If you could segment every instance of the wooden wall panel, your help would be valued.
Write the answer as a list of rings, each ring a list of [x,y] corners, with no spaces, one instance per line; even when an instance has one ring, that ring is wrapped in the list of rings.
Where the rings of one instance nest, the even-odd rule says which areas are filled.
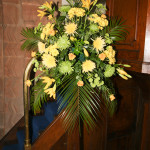
[[[125,63],[132,64],[133,67],[132,67],[128,69],[136,71],[141,72],[143,59],[144,51],[145,36],[146,24],[147,10],[148,4],[148,0],[107,0],[107,4],[108,10],[107,14],[110,16],[115,16],[120,17],[124,20],[126,20],[127,21],[123,24],[130,26],[129,27],[128,29],[129,33],[125,41],[120,42],[116,47],[118,54],[118,61],[122,63]],[[136,67],[133,66],[138,66]]]
[[[144,62],[142,67],[142,71],[143,73],[147,73],[150,74],[150,0],[149,0],[148,5],[149,6],[147,12],[147,17],[146,32],[145,41],[144,56]]]

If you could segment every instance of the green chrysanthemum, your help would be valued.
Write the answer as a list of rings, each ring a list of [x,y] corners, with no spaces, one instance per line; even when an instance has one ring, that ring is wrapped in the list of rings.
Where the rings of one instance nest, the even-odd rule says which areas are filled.
[[[59,72],[63,74],[67,74],[66,73],[70,74],[73,70],[73,68],[71,62],[67,61],[64,61],[60,63],[58,67]]]
[[[63,50],[69,48],[71,44],[67,36],[68,35],[63,35],[61,38],[60,36],[57,42],[57,46],[58,44],[59,49]]]
[[[113,67],[110,65],[106,65],[106,68],[104,74],[105,77],[111,77],[115,72],[115,67]]]
[[[68,12],[69,11],[71,7],[66,5],[67,6],[63,6],[59,8],[59,11],[62,12]]]
[[[99,31],[98,25],[96,24],[91,24],[89,27],[90,31],[94,33]]]

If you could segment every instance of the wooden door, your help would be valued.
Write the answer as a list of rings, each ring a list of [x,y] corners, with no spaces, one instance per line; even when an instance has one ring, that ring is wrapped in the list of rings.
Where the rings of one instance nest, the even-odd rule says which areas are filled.
[[[107,12],[109,16],[115,16],[120,17],[124,20],[126,20],[125,24],[129,26],[128,29],[129,33],[126,40],[122,42],[119,43],[116,47],[118,55],[118,60],[119,62],[131,64],[133,66],[129,69],[139,72],[141,72],[143,59],[144,51],[145,36],[146,24],[147,12],[148,4],[148,0],[107,0],[107,4],[108,12]]]

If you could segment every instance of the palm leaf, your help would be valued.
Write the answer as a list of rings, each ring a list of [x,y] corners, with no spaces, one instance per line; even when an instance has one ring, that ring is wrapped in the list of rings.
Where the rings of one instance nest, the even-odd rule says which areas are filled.
[[[125,22],[120,19],[122,18],[116,18],[118,17],[112,18],[114,17],[110,18],[109,25],[102,30],[101,33],[103,36],[107,33],[109,34],[110,38],[114,41],[120,41],[125,40],[128,33],[127,28],[129,27],[125,25],[122,24]]]
[[[116,110],[117,106],[117,101],[113,101],[111,102],[109,97],[110,93],[110,87],[109,89],[106,85],[102,85],[104,86],[101,86],[101,90],[100,88],[103,99],[105,99],[105,101],[104,101],[108,111],[109,111],[110,116],[112,116]]]
[[[40,37],[40,33],[36,33],[35,35],[34,30],[35,29],[28,28],[24,29],[24,27],[21,32],[21,35],[25,37],[26,38],[21,41],[25,41],[24,42],[21,47],[22,50],[26,50],[24,49],[29,50],[37,50],[38,47],[37,46],[38,41],[41,41]]]
[[[48,97],[46,93],[44,91],[45,83],[44,85],[42,81],[38,81],[34,86],[31,91],[31,100],[30,101],[32,109],[35,115],[38,110],[39,112],[41,108],[43,103],[47,101],[47,97]]]
[[[81,119],[83,121],[88,131],[88,128],[93,129],[95,126],[97,121],[98,115],[100,108],[100,98],[99,94],[97,94],[93,88],[92,89],[88,82],[84,81],[85,83],[85,85],[81,87],[78,87],[77,84],[76,76],[77,75],[73,74],[65,78],[62,84],[57,91],[58,91],[58,100],[60,96],[64,98],[60,101],[58,102],[60,103],[58,111],[62,110],[64,107],[64,125],[67,131],[72,132],[75,127],[79,126],[79,130],[80,128]]]

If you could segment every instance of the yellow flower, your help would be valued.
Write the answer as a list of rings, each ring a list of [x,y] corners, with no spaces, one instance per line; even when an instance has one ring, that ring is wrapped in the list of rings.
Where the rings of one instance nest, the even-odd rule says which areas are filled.
[[[71,8],[68,12],[69,19],[71,19],[75,16],[79,17],[83,17],[85,14],[85,10],[81,8],[79,8],[73,7],[75,8]]]
[[[47,1],[42,5],[49,9],[52,9],[52,5],[53,1],[52,0],[49,4]]]
[[[53,29],[55,24],[51,24],[50,22],[46,24],[42,31],[42,33],[46,35],[47,36],[52,35],[50,36],[54,36],[56,33],[57,32]]]
[[[106,15],[102,14],[103,15],[99,16],[96,14],[92,14],[90,18],[89,16],[89,20],[95,23],[98,23],[99,25],[99,29],[101,29],[102,31],[103,27],[104,27],[108,25],[108,20],[106,19]]]
[[[40,13],[36,16],[39,16],[41,20],[46,14],[46,12],[39,10],[36,11]]]
[[[46,47],[46,53],[50,53],[52,56],[56,56],[60,53],[59,52],[57,49],[58,47],[56,42],[54,45],[50,45],[47,49]]]
[[[55,56],[59,55],[59,51],[56,49],[55,49],[49,53],[53,56]]]
[[[75,39],[72,35],[70,38],[71,41],[74,41]]]
[[[45,52],[45,44],[41,42],[38,42],[38,49],[40,53],[41,53]]]
[[[56,93],[53,88],[48,88],[50,89],[46,89],[44,92],[50,95],[51,98],[53,96],[54,100],[56,97]]]
[[[48,68],[50,69],[54,67],[56,67],[56,59],[52,56],[49,54],[45,54],[42,56],[43,62],[42,60],[43,65],[44,65]]]
[[[89,9],[92,4],[96,2],[96,0],[92,2],[90,1],[92,0],[82,0],[82,5],[83,3],[82,7],[84,7],[88,9]]]
[[[32,83],[31,82],[30,80],[26,80],[25,83],[28,87],[30,87]]]
[[[36,52],[32,51],[31,53],[31,57],[35,57],[36,56]]]
[[[116,70],[120,73],[118,74],[127,75],[127,71],[126,73],[123,69],[118,69]]]
[[[115,97],[112,93],[109,97],[112,102],[115,98]]]
[[[114,51],[112,46],[107,46],[107,50],[104,51],[104,52],[106,56],[109,60],[109,64],[114,64],[116,62],[115,55],[116,52]]]
[[[102,14],[101,17],[105,19],[107,18],[106,15]]]
[[[93,45],[97,52],[100,51],[102,51],[104,48],[105,44],[105,40],[103,39],[101,38],[103,37],[98,37],[98,39],[97,37],[95,41],[94,39]]]
[[[101,30],[103,30],[103,27],[99,26],[97,27]]]
[[[84,48],[83,47],[84,51],[84,55],[87,57],[89,57],[89,55],[88,51]]]
[[[69,53],[68,56],[69,56],[69,60],[72,60],[77,56],[72,53]]]
[[[124,75],[119,74],[123,79],[128,80],[128,78]]]
[[[56,97],[56,83],[53,88],[46,89],[44,92],[50,95],[51,98],[53,96],[54,100]]]
[[[49,21],[50,20],[53,18],[51,14],[48,16]]]
[[[87,61],[83,62],[82,67],[82,71],[85,72],[93,71],[94,68],[95,70],[96,66],[94,62],[90,60],[85,60]]]
[[[100,53],[98,57],[103,61],[106,57],[107,56],[103,53],[101,53],[101,55]]]
[[[79,80],[77,83],[78,86],[83,86],[84,84],[84,82]]]
[[[54,81],[55,83],[55,79],[44,76],[45,77],[42,77],[40,78],[44,81],[41,82],[46,83],[46,86],[43,88],[46,89],[50,86],[51,86]]]
[[[46,35],[44,34],[46,33],[41,33],[40,37],[41,37],[42,40],[44,40]]]
[[[70,24],[66,24],[64,28],[65,28],[65,33],[70,34],[74,34],[77,28],[77,24],[73,23],[68,23]]]
[[[114,57],[113,58],[109,58],[109,64],[115,64],[116,60]]]
[[[85,14],[85,10],[81,8],[77,8],[75,12],[75,15],[78,17],[83,17]]]

